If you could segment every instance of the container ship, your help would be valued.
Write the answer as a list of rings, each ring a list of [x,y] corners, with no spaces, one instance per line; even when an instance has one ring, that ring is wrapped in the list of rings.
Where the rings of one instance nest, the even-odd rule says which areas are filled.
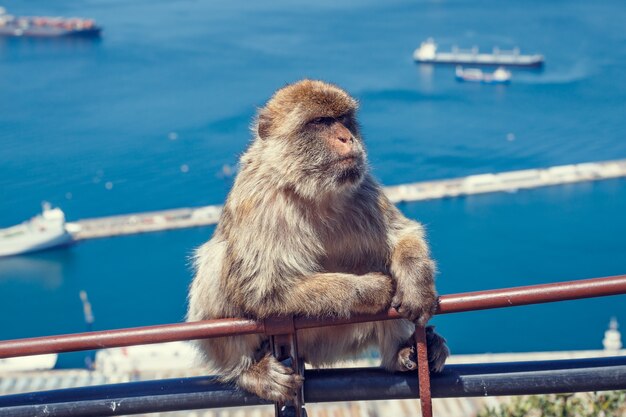
[[[518,47],[511,50],[501,50],[497,48],[493,49],[492,53],[480,53],[477,47],[466,50],[459,49],[458,47],[453,47],[451,52],[437,52],[437,45],[431,37],[429,39],[421,43],[420,47],[415,50],[413,56],[414,60],[419,63],[430,64],[474,65],[491,66],[505,66],[528,67],[539,68],[543,66],[544,60],[544,56],[539,54],[529,55],[522,55]]]
[[[0,37],[65,37],[69,36],[74,37],[100,37],[101,29],[93,19],[52,17],[34,16],[14,16],[7,13],[6,9],[0,6]]]
[[[16,255],[47,249],[59,246],[67,245],[73,241],[71,234],[67,231],[65,223],[65,216],[62,210],[58,208],[52,208],[49,203],[44,203],[42,213],[23,223],[4,229],[0,229],[0,257]]]

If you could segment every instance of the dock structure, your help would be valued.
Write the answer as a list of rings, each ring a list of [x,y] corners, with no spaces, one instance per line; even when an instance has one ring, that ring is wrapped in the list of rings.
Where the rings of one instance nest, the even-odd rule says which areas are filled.
[[[384,192],[393,203],[410,202],[497,192],[513,192],[518,190],[589,181],[626,177],[626,159],[618,160],[557,166],[541,169],[532,169],[474,175],[458,178],[421,182],[385,187]],[[222,208],[220,204],[194,208],[186,208],[86,219],[67,223],[66,227],[75,240],[80,240],[193,227],[212,225],[218,222]]]
[[[222,209],[222,205],[212,205],[194,208],[183,208],[104,217],[80,220],[66,223],[67,230],[72,234],[74,240],[81,240],[160,231],[212,225],[218,222]]]
[[[520,189],[526,189],[589,181],[594,181],[615,178],[626,177],[626,159],[610,161],[556,166],[550,168],[521,170],[498,173],[490,173],[474,175],[459,178],[422,182],[386,187],[385,192],[390,200],[395,203],[408,202],[498,192],[514,192]]]

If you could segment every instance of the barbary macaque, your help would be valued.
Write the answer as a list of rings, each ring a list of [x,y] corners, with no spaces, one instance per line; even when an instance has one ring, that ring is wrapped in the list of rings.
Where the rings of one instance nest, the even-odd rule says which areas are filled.
[[[417,368],[411,338],[415,324],[425,325],[436,309],[437,299],[434,283],[435,268],[420,224],[403,216],[388,199],[368,171],[365,149],[356,118],[357,102],[344,90],[322,81],[304,80],[279,89],[258,113],[254,126],[254,139],[240,159],[240,170],[225,204],[219,223],[212,238],[198,249],[195,256],[196,275],[190,287],[188,321],[235,317],[261,319],[277,315],[336,317],[344,318],[354,314],[382,312],[393,306],[405,319],[301,330],[297,332],[299,352],[305,361],[315,366],[324,365],[357,354],[373,344],[379,345],[382,367],[394,371],[405,371]],[[276,401],[291,400],[303,380],[270,354],[266,335],[248,335],[204,340],[198,343],[204,357],[222,373],[222,378],[265,399]],[[444,339],[429,326],[427,332],[430,370],[436,372],[442,369],[449,352]]]

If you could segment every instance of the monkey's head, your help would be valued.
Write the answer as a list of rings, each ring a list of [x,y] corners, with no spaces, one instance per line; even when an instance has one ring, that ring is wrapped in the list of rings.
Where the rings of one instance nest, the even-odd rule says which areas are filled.
[[[325,193],[345,193],[356,188],[361,182],[367,170],[366,155],[356,119],[357,101],[346,92],[336,86],[320,81],[304,80],[279,89],[264,107],[260,109],[255,123],[256,133],[255,145],[263,150],[261,163],[269,164],[277,176],[280,185],[291,189],[302,196],[316,198]]]

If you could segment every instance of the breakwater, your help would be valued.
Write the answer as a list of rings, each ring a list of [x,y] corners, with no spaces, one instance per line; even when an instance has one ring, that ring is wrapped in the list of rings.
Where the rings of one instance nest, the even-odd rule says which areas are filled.
[[[626,159],[556,166],[547,168],[521,170],[498,173],[489,173],[449,179],[419,182],[385,187],[384,191],[393,203],[409,202],[496,192],[513,192],[518,190],[589,181],[595,181],[614,178],[626,177]],[[66,223],[67,229],[73,236],[75,240],[80,240],[192,227],[211,225],[218,222],[222,206],[217,204],[194,208],[184,208],[80,220]]]

